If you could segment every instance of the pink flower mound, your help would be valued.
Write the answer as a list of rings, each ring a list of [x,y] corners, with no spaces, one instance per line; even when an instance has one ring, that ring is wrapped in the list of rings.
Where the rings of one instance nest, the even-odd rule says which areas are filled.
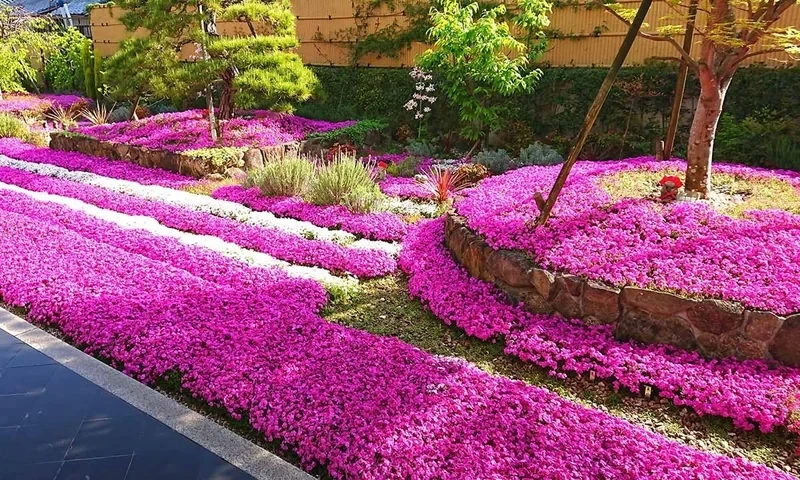
[[[9,95],[0,101],[0,112],[7,113],[19,113],[40,114],[53,107],[61,107],[66,109],[78,104],[88,105],[92,100],[76,95],[54,94],[43,94],[38,96],[28,95]]]
[[[256,211],[267,211],[279,216],[293,218],[309,222],[320,227],[340,229],[368,239],[388,241],[396,241],[402,239],[407,231],[407,225],[398,215],[388,212],[361,214],[354,213],[342,206],[321,206],[308,203],[297,197],[270,197],[262,195],[258,188],[247,189],[238,185],[219,187],[212,193],[212,197],[242,204]]]
[[[379,183],[380,189],[385,195],[402,198],[425,200],[430,200],[432,196],[430,191],[426,190],[422,185],[418,183],[412,178],[396,177],[388,176]]]
[[[396,262],[388,253],[376,250],[350,249],[328,241],[310,240],[278,230],[243,224],[235,220],[224,218],[113,192],[96,187],[41,176],[0,166],[0,182],[19,186],[26,189],[74,198],[99,207],[131,215],[150,216],[166,226],[187,232],[214,236],[250,249],[265,253],[286,261],[298,264],[316,266],[339,272],[347,272],[362,277],[377,277],[392,273],[396,268]]]
[[[235,262],[141,232],[119,229],[100,221],[73,223],[73,219],[40,212],[17,194],[2,195],[0,231],[16,233],[0,236],[0,255],[6,268],[0,269],[0,294],[7,303],[28,307],[33,321],[53,323],[89,351],[112,359],[137,378],[148,382],[171,371],[182,372],[183,386],[196,396],[237,416],[246,415],[254,429],[294,450],[307,468],[322,464],[334,478],[495,479],[564,478],[789,480],[791,476],[743,460],[700,452],[603,413],[570,403],[547,391],[479,371],[464,362],[430,355],[390,337],[383,337],[329,323],[315,314],[324,299],[324,291],[312,282],[287,278],[282,272],[247,268]]]
[[[197,179],[160,169],[149,168],[122,161],[115,161],[102,157],[91,156],[75,152],[67,152],[38,147],[28,144],[14,138],[0,138],[0,154],[19,160],[35,163],[54,165],[73,171],[83,171],[117,179],[133,181],[147,185],[158,185],[173,188],[178,188],[196,183]]]
[[[544,228],[533,229],[528,223],[539,214],[533,198],[534,191],[548,192],[560,167],[528,167],[485,180],[456,204],[457,212],[466,217],[470,227],[482,234],[494,248],[524,249],[542,266],[617,285],[629,284],[737,301],[751,307],[786,314],[800,311],[800,217],[782,212],[751,212],[746,219],[730,218],[701,203],[680,202],[664,205],[642,199],[628,199],[614,203],[597,183],[598,176],[630,169],[686,168],[684,162],[653,162],[648,157],[623,161],[598,163],[581,162],[576,165],[555,207],[553,215]],[[778,177],[800,188],[800,177],[786,172],[772,172],[739,166],[716,165],[715,170],[753,178]]]
[[[310,119],[267,111],[252,111],[248,117],[238,117],[223,123],[222,143],[218,144],[211,140],[207,119],[203,110],[188,110],[188,111],[155,115],[138,121],[115,123],[78,128],[78,132],[102,141],[140,146],[152,149],[162,149],[175,152],[220,146],[245,147],[256,147],[269,146],[301,140],[309,134],[328,131],[353,125],[354,121],[341,122],[335,123]]]
[[[623,386],[637,393],[642,385],[654,386],[660,395],[679,405],[685,405],[699,413],[731,418],[737,427],[748,430],[755,426],[766,433],[778,426],[788,426],[795,397],[800,391],[800,370],[784,367],[773,368],[764,361],[708,360],[693,352],[688,352],[661,345],[643,345],[632,342],[619,342],[614,339],[609,325],[587,326],[580,321],[545,315],[534,315],[506,302],[501,292],[492,285],[469,276],[452,258],[443,243],[444,221],[440,219],[420,224],[411,229],[405,240],[399,263],[402,269],[410,275],[409,288],[412,295],[418,297],[445,323],[458,326],[471,335],[484,339],[504,335],[507,342],[505,352],[547,369],[555,376],[565,377],[566,373],[584,374],[593,370],[598,378],[613,379],[615,387]]]

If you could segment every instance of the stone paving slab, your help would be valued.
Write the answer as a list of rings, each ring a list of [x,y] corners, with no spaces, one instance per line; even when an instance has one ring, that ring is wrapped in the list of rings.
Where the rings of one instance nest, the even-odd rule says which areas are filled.
[[[311,479],[306,473],[212,421],[80,351],[8,312],[0,308],[0,480],[159,480],[278,480]]]

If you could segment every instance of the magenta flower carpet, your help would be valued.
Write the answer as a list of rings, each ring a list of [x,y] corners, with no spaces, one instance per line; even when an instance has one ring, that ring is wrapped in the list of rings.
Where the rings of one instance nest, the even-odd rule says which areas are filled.
[[[741,460],[699,452],[600,412],[572,404],[544,390],[486,374],[461,361],[432,356],[395,339],[330,324],[316,314],[326,299],[323,290],[312,281],[289,278],[278,271],[258,270],[179,243],[76,214],[63,215],[22,194],[0,191],[0,231],[15,233],[0,236],[0,255],[5,260],[0,276],[0,293],[6,303],[27,307],[31,320],[56,325],[88,351],[114,360],[127,373],[148,382],[169,372],[181,372],[183,386],[199,398],[248,420],[255,430],[295,451],[307,468],[320,464],[335,478],[386,479],[473,478],[628,478],[787,479],[791,476]]]
[[[182,112],[159,114],[136,121],[87,126],[78,129],[78,133],[103,141],[178,152],[220,146],[211,140],[207,119],[203,110],[190,110]],[[266,111],[252,111],[247,115],[234,118],[223,124],[222,145],[234,147],[263,147],[301,140],[311,133],[321,133],[353,125],[355,121],[331,122],[312,120],[297,116]]]
[[[728,418],[740,429],[797,430],[792,420],[800,381],[798,370],[757,361],[710,360],[668,347],[614,341],[607,327],[591,327],[557,317],[530,314],[509,303],[495,287],[469,277],[452,259],[442,243],[442,219],[408,225],[396,214],[356,215],[336,207],[319,207],[294,199],[271,199],[235,186],[216,191],[214,199],[178,190],[195,180],[175,174],[101,158],[34,147],[4,138],[0,142],[0,300],[25,310],[30,321],[55,326],[77,345],[112,362],[128,374],[148,384],[171,374],[195,397],[249,423],[258,434],[296,455],[301,465],[337,479],[732,479],[791,479],[792,475],[748,461],[698,450],[601,411],[581,406],[542,388],[488,373],[461,360],[433,355],[400,340],[328,322],[320,313],[332,297],[323,281],[298,276],[284,265],[253,262],[243,252],[272,257],[292,266],[317,269],[328,277],[358,282],[394,273],[398,264],[409,277],[409,291],[442,320],[480,339],[504,342],[505,353],[548,370],[554,377],[592,373],[632,392],[651,385],[658,395],[701,414]],[[523,219],[532,213],[521,203],[534,181],[539,189],[550,174],[543,168],[488,179],[455,205],[497,246],[534,249]],[[569,242],[585,228],[600,236],[595,249],[625,236],[602,237],[602,226],[613,225],[590,214],[610,201],[591,180],[593,173],[582,165],[583,176],[570,185],[553,225],[573,230],[536,239],[564,248],[545,259],[568,268],[591,270]],[[793,226],[790,214],[765,211],[737,220],[692,206],[688,214],[675,207],[636,208],[623,202],[613,209],[652,223],[661,218],[699,226],[731,235],[759,235],[760,242],[786,242]],[[713,261],[713,271],[731,273],[723,255],[772,255],[770,280],[789,286],[790,247],[737,242]],[[739,295],[736,284],[720,275],[684,280],[681,289],[718,287],[719,295]],[[769,289],[758,284],[746,301],[794,308],[789,295],[759,296]],[[645,263],[639,256],[617,275],[628,282]],[[369,240],[364,247],[334,240],[346,232]],[[403,241],[399,259],[377,246]],[[581,228],[570,209],[586,214]],[[652,246],[648,252],[653,262],[664,262]],[[317,228],[315,235],[306,235],[298,225]],[[657,278],[666,285],[676,278],[666,273]],[[622,164],[604,164],[594,168],[623,169]],[[748,223],[748,230],[738,231],[732,222]],[[780,222],[784,233],[769,233]]]
[[[76,106],[87,106],[92,100],[77,95],[61,94],[52,94],[30,95],[12,94],[4,97],[0,102],[0,112],[5,113],[13,113],[31,115],[39,115],[52,108],[60,107],[66,109]]]

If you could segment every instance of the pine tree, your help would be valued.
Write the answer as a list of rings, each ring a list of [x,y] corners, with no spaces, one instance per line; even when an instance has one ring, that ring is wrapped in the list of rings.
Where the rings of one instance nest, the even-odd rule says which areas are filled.
[[[294,103],[308,99],[316,86],[316,78],[293,50],[297,45],[294,17],[289,0],[244,0],[229,2],[186,0],[120,0],[117,4],[127,11],[121,19],[128,29],[147,28],[151,33],[147,40],[130,41],[116,56],[127,57],[125,61],[112,60],[108,65],[109,77],[123,78],[137,64],[153,77],[142,82],[152,93],[174,99],[191,99],[205,92],[210,101],[211,85],[221,90],[219,116],[223,121],[233,116],[234,108],[266,108],[289,111]],[[240,22],[243,28],[238,30],[235,36],[222,36],[217,33],[217,20]],[[194,51],[189,61],[181,61],[180,51]],[[125,72],[114,73],[117,63]]]

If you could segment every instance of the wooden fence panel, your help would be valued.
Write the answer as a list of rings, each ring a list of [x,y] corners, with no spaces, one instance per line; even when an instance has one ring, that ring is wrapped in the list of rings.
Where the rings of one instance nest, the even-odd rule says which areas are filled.
[[[409,20],[402,11],[393,11],[385,5],[371,11],[368,17],[357,16],[361,3],[357,0],[292,0],[297,18],[297,33],[300,44],[298,52],[306,63],[312,65],[352,65],[352,46],[359,34],[373,33],[394,24],[407,25]],[[550,39],[542,62],[557,66],[608,66],[612,61],[627,30],[624,24],[601,9],[577,5],[554,9],[551,19],[551,28],[556,38]],[[133,34],[125,29],[119,19],[124,11],[114,5],[93,7],[90,12],[92,35],[97,51],[104,56],[112,54],[119,48],[119,43]],[[667,57],[675,58],[678,54],[666,43],[637,38],[626,61],[626,65],[642,64],[650,58]],[[414,64],[414,59],[428,47],[424,44],[416,43],[393,58],[370,53],[359,59],[358,64],[379,67],[406,67]],[[678,15],[664,0],[657,0],[646,18],[647,27],[643,30],[653,32],[659,26],[675,22]],[[774,53],[748,58],[745,63],[764,63],[771,66],[783,66],[794,63],[786,53]],[[241,35],[247,32],[246,25],[234,22],[220,22],[219,30],[222,35]],[[793,5],[779,22],[779,26],[800,25],[800,5]],[[622,0],[627,8],[636,8],[638,0]],[[700,37],[696,36],[693,54],[698,53]],[[148,35],[146,31],[137,31],[136,36]],[[703,24],[702,13],[698,24]]]

